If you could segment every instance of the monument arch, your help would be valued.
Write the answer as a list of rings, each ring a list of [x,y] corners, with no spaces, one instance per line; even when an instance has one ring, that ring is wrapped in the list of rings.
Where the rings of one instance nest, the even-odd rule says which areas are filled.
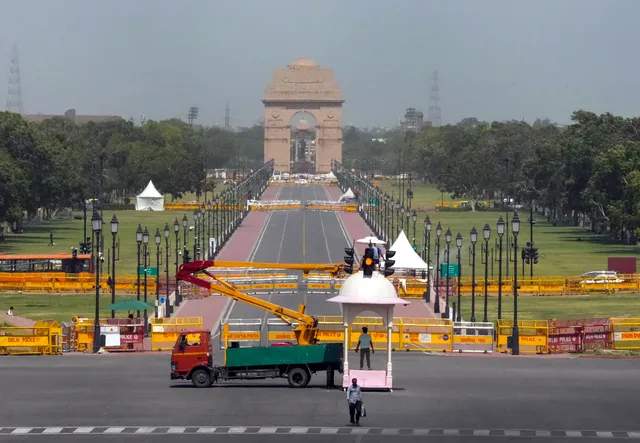
[[[275,171],[286,172],[298,172],[325,173],[330,171],[332,160],[342,161],[342,105],[344,101],[339,87],[334,80],[333,70],[324,68],[307,59],[299,59],[286,67],[276,69],[271,82],[267,87],[262,101],[264,105],[264,161],[274,160]],[[296,119],[302,114],[310,115],[311,119],[306,116]]]

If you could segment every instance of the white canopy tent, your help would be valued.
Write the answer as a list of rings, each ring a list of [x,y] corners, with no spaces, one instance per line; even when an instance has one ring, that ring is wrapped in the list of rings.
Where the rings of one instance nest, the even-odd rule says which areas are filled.
[[[355,199],[355,195],[351,189],[350,187],[343,195],[341,195],[338,201],[341,202]]]
[[[337,182],[337,178],[333,173],[331,170],[330,172],[325,175],[326,180],[330,182]]]
[[[402,230],[394,244],[388,249],[397,253],[393,257],[395,263],[392,267],[395,269],[427,270],[428,265],[414,250],[408,239]]]
[[[151,180],[144,191],[136,197],[136,210],[141,211],[164,211],[164,196],[158,192]]]

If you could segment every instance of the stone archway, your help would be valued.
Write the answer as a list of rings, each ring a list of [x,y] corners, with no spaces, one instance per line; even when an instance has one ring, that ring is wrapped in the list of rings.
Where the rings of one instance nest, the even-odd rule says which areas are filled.
[[[316,122],[315,131],[316,140],[315,149],[315,173],[325,173],[330,171],[332,160],[342,162],[342,104],[344,103],[339,86],[333,80],[333,70],[323,68],[308,59],[299,59],[286,67],[275,69],[271,83],[267,86],[263,100],[264,106],[264,161],[274,160],[275,171],[291,172],[291,124],[293,116],[302,111],[312,114]]]

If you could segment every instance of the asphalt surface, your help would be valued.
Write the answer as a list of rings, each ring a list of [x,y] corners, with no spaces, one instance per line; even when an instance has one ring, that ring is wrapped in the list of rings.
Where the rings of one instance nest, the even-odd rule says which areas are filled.
[[[0,441],[123,441],[186,442],[211,441],[212,435],[197,434],[198,430],[224,434],[213,437],[214,441],[229,441],[247,443],[270,442],[318,442],[331,440],[337,442],[478,441],[589,441],[591,434],[598,441],[620,440],[614,436],[640,437],[627,432],[640,430],[637,403],[640,393],[640,360],[557,359],[514,357],[435,356],[412,353],[395,353],[394,358],[394,393],[364,392],[364,401],[369,415],[355,432],[367,432],[360,436],[345,425],[348,420],[344,391],[324,388],[324,376],[316,374],[307,390],[288,389],[284,380],[232,383],[207,389],[196,389],[185,383],[174,383],[169,380],[169,357],[165,355],[93,355],[1,358],[0,366]],[[89,427],[90,435],[6,435],[17,427],[31,428],[49,427],[52,432],[73,432],[79,427]],[[115,432],[131,433],[140,429],[161,434],[105,435],[106,426]],[[375,354],[374,367],[381,365],[383,356]],[[568,432],[576,437],[552,437]],[[513,437],[509,435],[536,435],[540,437]]]
[[[288,263],[335,263],[343,261],[344,249],[350,242],[337,213],[300,210],[291,211],[275,211],[269,214],[265,227],[260,236],[250,261],[259,262]],[[306,303],[308,312],[314,315],[341,315],[340,305],[325,301],[336,294],[308,294],[303,289],[294,294],[271,294],[260,297],[279,305],[296,310],[301,303]],[[290,187],[282,187],[277,200],[331,200],[324,188],[312,186]],[[276,318],[256,308],[240,303],[234,303],[230,310],[223,314],[227,319],[261,319]]]

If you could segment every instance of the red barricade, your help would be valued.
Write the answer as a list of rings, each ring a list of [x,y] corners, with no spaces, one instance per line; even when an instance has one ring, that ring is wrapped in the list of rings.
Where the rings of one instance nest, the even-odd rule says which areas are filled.
[[[565,323],[577,323],[574,321],[562,321],[552,320],[549,325],[548,340],[548,347],[549,353],[578,353],[583,352],[583,327],[579,324],[562,324]]]
[[[584,333],[583,340],[585,350],[614,349],[614,335],[613,326],[608,318],[595,318],[593,319],[586,319],[582,320]]]
[[[110,352],[127,352],[144,351],[144,339],[145,335],[143,319],[142,318],[126,319],[119,318],[121,319],[103,319],[100,324],[118,326],[120,335],[120,346],[113,346],[104,348]]]

